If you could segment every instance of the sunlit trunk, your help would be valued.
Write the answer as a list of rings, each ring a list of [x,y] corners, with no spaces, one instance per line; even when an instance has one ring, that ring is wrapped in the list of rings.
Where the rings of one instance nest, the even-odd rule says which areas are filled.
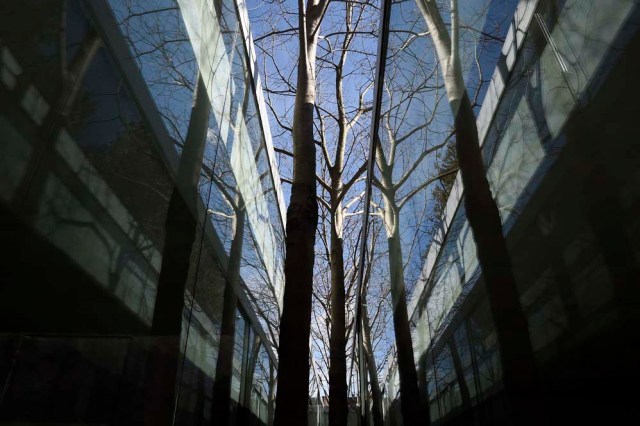
[[[313,126],[315,95],[315,64],[317,35],[315,31],[322,16],[312,12],[312,7],[307,6],[306,13],[303,1],[299,0],[299,55],[297,89],[294,110],[293,136],[294,160],[293,181],[289,206],[287,211],[285,271],[285,287],[283,299],[283,310],[280,327],[278,382],[274,425],[306,425],[309,393],[309,369],[310,353],[309,346],[312,298],[315,239],[318,217],[318,203],[316,197],[316,164]]]
[[[342,206],[337,201],[338,190],[332,194],[332,208],[335,209],[331,220],[330,260],[331,274],[331,329],[329,347],[330,351],[329,374],[329,426],[346,426],[348,411],[347,398],[346,367],[346,335],[345,312],[345,283],[343,249],[343,240],[337,232],[342,228],[341,221],[341,212]]]

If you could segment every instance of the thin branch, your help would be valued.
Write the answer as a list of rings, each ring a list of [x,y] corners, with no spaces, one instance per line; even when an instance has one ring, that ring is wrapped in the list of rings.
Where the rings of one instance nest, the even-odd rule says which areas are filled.
[[[449,175],[457,172],[459,168],[455,168],[450,170],[429,179],[418,186],[411,191],[397,203],[398,209],[399,210],[414,196],[419,192],[431,184]]]
[[[423,151],[410,168],[404,174],[398,181],[394,186],[397,190],[404,184],[426,156],[443,147],[448,143],[451,138],[456,132],[452,131],[443,142],[428,149]]]
[[[292,158],[294,157],[293,153],[284,149],[276,147],[274,147],[274,151],[277,153],[279,153],[288,156]]]
[[[341,190],[341,192],[338,198],[338,203],[342,201],[348,191],[354,184],[364,173],[366,170],[368,162],[365,161],[355,173],[347,183],[345,183]]]
[[[291,27],[289,28],[280,30],[276,30],[272,31],[254,39],[254,43],[258,43],[264,39],[277,35],[293,33],[295,33],[299,30],[296,28]]]

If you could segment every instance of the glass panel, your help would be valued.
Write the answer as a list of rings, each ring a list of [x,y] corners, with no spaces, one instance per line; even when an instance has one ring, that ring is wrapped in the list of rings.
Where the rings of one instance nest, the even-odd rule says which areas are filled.
[[[480,386],[480,390],[484,396],[494,391],[501,378],[501,372],[499,352],[496,343],[496,337],[487,302],[482,302],[474,311],[469,318],[469,331],[471,344],[475,355],[475,360],[478,370],[478,379]]]
[[[376,285],[392,289],[388,297],[393,310],[401,303],[400,297],[413,294],[409,308],[421,306],[416,312],[408,312],[416,327],[414,337],[414,358],[418,360],[430,345],[431,338],[439,332],[456,300],[463,292],[463,285],[478,274],[473,242],[461,210],[448,230],[435,215],[445,211],[448,191],[455,180],[455,174],[442,182],[436,177],[455,168],[455,162],[448,164],[455,151],[452,118],[432,41],[429,37],[425,21],[416,2],[392,2],[388,46],[385,56],[386,66],[380,110],[378,150],[375,154],[376,164],[371,200],[375,215],[372,219],[373,234],[382,236],[375,239],[374,254],[376,274],[371,274]],[[506,35],[517,1],[480,1],[460,2],[460,24],[469,30],[461,32],[460,51],[464,76],[471,97],[481,102],[488,88],[483,81],[492,71],[501,55],[499,39]],[[391,317],[383,321],[388,335],[393,336]],[[482,37],[483,33],[490,33],[497,37]],[[449,11],[443,13],[448,24]],[[447,241],[442,237],[448,231]],[[426,301],[416,304],[422,297]]]
[[[459,380],[463,380],[469,393],[471,399],[475,398],[478,392],[477,389],[477,385],[475,375],[473,369],[473,355],[471,351],[469,336],[467,330],[466,322],[463,322],[457,329],[453,337],[454,344],[460,360],[463,378],[458,377]]]
[[[613,308],[623,270],[637,270],[637,245],[627,236],[637,234],[632,217],[636,217],[635,174],[637,155],[625,147],[633,132],[632,119],[620,111],[607,114],[607,131],[583,121],[604,122],[605,107],[616,111],[615,94],[598,92],[618,60],[624,61],[626,43],[637,34],[637,5],[628,0],[620,0],[603,14],[595,13],[597,1],[540,2],[535,10],[519,8],[513,21],[510,16],[516,6],[498,2],[460,2],[461,28],[470,29],[477,23],[465,24],[465,14],[474,11],[479,25],[506,37],[502,51],[481,39],[475,41],[476,52],[471,51],[467,31],[462,31],[460,46],[464,79],[472,98],[479,79],[471,59],[478,53],[480,75],[487,75],[496,67],[486,100],[484,88],[477,92],[483,105],[478,122],[488,178],[499,208],[524,309],[529,320],[532,343],[540,358],[546,360],[559,350],[559,339],[588,322],[595,328],[603,326],[607,310]],[[444,152],[428,151],[446,141],[453,123],[446,99],[439,103],[437,87],[423,84],[426,78],[436,81],[437,64],[432,40],[420,37],[425,28],[420,12],[412,2],[393,2],[380,119],[380,142],[372,201],[388,239],[377,243],[377,258],[389,261],[382,277],[392,277],[393,265],[402,270],[401,278],[411,297],[415,359],[425,354],[446,333],[443,329],[460,323],[455,316],[467,316],[469,328],[460,327],[453,335],[471,397],[494,392],[500,387],[500,361],[495,332],[482,287],[474,286],[481,274],[471,231],[465,215],[461,186],[454,184],[449,202],[436,204],[438,192],[421,187],[440,172]],[[431,395],[432,413],[446,414],[460,402],[456,381],[439,382],[438,358],[431,374],[438,379],[439,399]],[[626,140],[614,148],[602,145],[603,140]],[[445,3],[439,4],[447,27],[450,13]],[[470,316],[463,307],[466,302],[479,304]],[[595,181],[607,184],[591,199]],[[525,15],[532,18],[530,27],[508,28],[526,21]],[[443,215],[444,222],[428,219],[433,212]],[[607,107],[590,104],[598,96]],[[386,242],[396,240],[400,242],[394,249]]]
[[[445,416],[455,408],[461,404],[461,399],[454,366],[449,349],[446,345],[435,358],[436,369],[435,373],[438,384],[440,402],[442,409],[441,416]]]
[[[427,363],[426,377],[427,385],[427,392],[430,416],[432,422],[437,421],[441,416],[441,411],[439,397],[438,383],[436,375],[432,356],[429,356],[429,359]]]
[[[245,331],[246,323],[240,311],[237,311],[236,320],[236,329],[234,345],[233,370],[231,385],[231,397],[236,403],[240,404],[240,393],[245,374],[244,365],[245,348]]]
[[[153,318],[156,287],[162,261],[167,206],[173,184],[153,134],[146,124],[123,79],[77,1],[71,1],[66,9],[61,8],[60,2],[49,2],[27,21],[34,23],[33,35],[11,41],[23,31],[8,22],[2,22],[2,27],[11,29],[9,37],[3,39],[3,59],[20,79],[14,91],[26,90],[18,108],[12,108],[0,117],[0,124],[10,138],[7,144],[3,143],[0,170],[7,178],[0,191],[17,224],[25,225],[34,232],[28,245],[38,244],[42,252],[31,260],[33,276],[18,278],[29,285],[10,285],[2,300],[11,301],[14,311],[31,317],[37,328],[55,331],[119,330],[131,332],[149,326]],[[67,315],[54,314],[51,308],[37,309],[21,291],[39,292],[51,307],[65,311]],[[66,13],[65,46],[50,42],[52,34],[57,33],[62,13]],[[19,18],[30,8],[26,4],[12,6],[4,16]],[[65,81],[61,74],[65,67],[79,67]],[[25,230],[16,228],[14,237],[26,243]],[[86,304],[78,304],[69,295],[74,294]],[[74,314],[87,317],[84,321],[74,321]],[[98,301],[98,294],[111,295],[104,301]],[[66,64],[62,64],[62,50],[68,55]],[[41,321],[49,316],[57,317],[53,322]],[[46,271],[46,277],[36,277]]]
[[[170,0],[134,1],[31,0],[2,7],[0,50],[0,207],[3,254],[1,265],[0,316],[2,327],[0,367],[9,392],[4,395],[2,421],[73,423],[161,423],[175,414],[176,425],[210,422],[224,288],[233,262],[240,270],[239,290],[247,287],[262,292],[250,302],[264,302],[270,326],[277,330],[282,282],[283,228],[277,184],[273,177],[257,101],[235,2],[179,2],[182,9]],[[208,91],[217,97],[194,103],[201,44],[190,33],[194,8],[200,8],[209,32],[219,39],[203,69],[225,84]],[[248,362],[244,330],[253,342],[255,333],[246,319],[238,319],[232,397],[238,402]],[[160,283],[171,268],[181,270],[168,281],[179,291],[162,304]],[[194,180],[177,188],[175,178],[183,168],[193,169]],[[191,122],[193,105],[196,112],[211,103],[211,113]],[[42,385],[30,383],[30,367],[48,380]],[[199,124],[207,130],[201,139],[186,136]],[[178,313],[172,324],[160,324],[172,309]],[[202,157],[186,155],[193,145],[202,150]],[[178,381],[177,414],[173,411],[176,377]],[[259,398],[268,398],[271,376]],[[240,240],[242,249],[235,256],[230,248]],[[228,64],[225,73],[215,67],[215,61]],[[261,376],[269,361],[263,354]],[[259,408],[259,417],[268,416],[268,409]],[[9,399],[14,409],[4,410]]]
[[[271,361],[267,352],[263,345],[260,345],[257,355],[253,379],[251,409],[252,413],[263,422],[266,424],[268,420],[268,410],[271,384],[270,371],[271,365]]]

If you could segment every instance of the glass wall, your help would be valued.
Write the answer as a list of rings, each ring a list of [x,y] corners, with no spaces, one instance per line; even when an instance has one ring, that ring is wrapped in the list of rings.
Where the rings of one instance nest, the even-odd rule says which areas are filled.
[[[267,424],[272,414],[274,377],[273,339],[277,339],[282,280],[283,226],[279,181],[272,165],[269,136],[250,52],[250,38],[242,9],[234,2],[154,2],[61,0],[49,1],[34,0],[3,5],[0,17],[0,224],[2,255],[0,262],[0,377],[4,388],[0,397],[0,422],[34,422],[122,424],[159,424],[173,418],[178,425],[211,421],[226,286],[235,289],[236,307],[231,410],[253,424]],[[207,44],[208,56],[200,63],[201,37],[195,30],[219,41]],[[204,21],[212,28],[196,27]]]
[[[447,314],[463,291],[464,281],[478,275],[472,238],[462,212],[457,214],[454,227],[456,236],[450,243],[443,240],[443,225],[433,218],[447,210],[446,193],[455,180],[455,163],[447,164],[448,158],[455,157],[453,122],[433,43],[417,2],[392,1],[390,7],[388,46],[379,60],[385,62],[385,74],[377,83],[383,89],[377,120],[379,138],[375,142],[375,163],[371,193],[372,219],[370,220],[374,262],[370,267],[376,271],[368,284],[368,289],[387,288],[390,308],[396,310],[413,295],[409,308],[409,317],[418,302],[427,313],[411,320],[415,365],[447,319]],[[479,106],[487,93],[490,76],[501,53],[501,46],[516,6],[516,1],[487,1],[459,2],[461,27],[460,54],[463,72],[469,95]],[[446,359],[431,360],[431,369],[427,373],[427,389],[434,392],[439,385],[448,399],[445,405],[433,399],[431,413],[437,417],[439,412],[448,411],[461,398],[453,370],[444,373]],[[439,258],[438,268],[440,275],[430,298],[420,299],[426,276],[425,264],[437,257],[429,251],[429,246],[446,247],[446,253]],[[391,402],[397,398],[399,383],[397,367],[393,367],[389,372],[386,391]],[[386,335],[391,341],[397,330],[390,315],[386,320]],[[389,410],[398,418],[399,406]],[[444,18],[449,25],[447,6]],[[367,300],[375,300],[376,295],[371,294]],[[381,355],[377,363],[385,363]]]
[[[403,294],[420,294],[415,285],[422,286],[425,278],[424,267],[431,243],[438,246],[443,245],[441,225],[433,217],[446,206],[446,198],[442,200],[447,184],[437,177],[456,167],[442,168],[446,158],[454,152],[453,122],[433,45],[428,33],[425,21],[416,2],[391,2],[387,49],[384,53],[385,71],[383,79],[377,82],[382,88],[382,97],[378,112],[378,136],[375,151],[375,164],[371,195],[372,217],[370,221],[375,263],[371,267],[375,269],[369,289],[390,288],[389,296],[392,309],[396,309]],[[460,45],[463,71],[468,87],[469,95],[480,104],[487,91],[487,80],[500,54],[500,40],[504,37],[515,7],[515,1],[483,1],[461,2],[460,21],[466,30],[462,32]],[[462,245],[451,249],[442,263],[442,282],[431,304],[437,304],[436,310],[430,310],[430,319],[424,318],[414,324],[421,332],[414,338],[419,340],[419,346],[415,346],[417,359],[421,348],[428,346],[430,338],[461,291],[460,277],[474,273],[475,268],[466,271],[456,263],[466,247]],[[388,318],[386,335],[394,336],[393,322]],[[461,223],[457,232],[463,237],[469,234]],[[451,180],[455,182],[455,174],[449,173]],[[368,299],[375,300],[376,296],[372,293]],[[383,353],[378,362],[384,363]]]
[[[624,389],[623,396],[634,392],[620,377],[637,377],[638,371],[624,342],[636,335],[639,261],[636,241],[638,157],[635,153],[634,114],[627,113],[638,90],[632,58],[638,53],[638,2],[619,0],[602,10],[598,1],[559,1],[519,2],[513,19],[508,19],[498,35],[505,44],[476,63],[494,73],[484,93],[479,91],[478,126],[488,178],[500,213],[543,387],[552,395],[550,405],[568,413],[588,401],[600,407],[591,413],[604,421],[621,412],[626,396],[610,397],[593,390],[588,383]],[[374,206],[390,206],[399,213],[392,223],[401,241],[405,284],[410,291],[409,307],[412,318],[414,353],[421,377],[426,378],[431,420],[442,423],[473,406],[494,408],[487,416],[498,416],[501,390],[501,360],[474,240],[465,215],[461,182],[455,182],[442,211],[442,220],[434,225],[426,220],[437,204],[425,189],[423,199],[416,190],[443,170],[436,165],[441,159],[428,151],[445,141],[452,127],[446,99],[439,105],[436,61],[425,54],[408,56],[410,47],[420,42],[420,15],[414,3],[392,4],[384,84],[388,87],[380,112],[380,148],[372,198]],[[465,50],[467,30],[461,30],[462,65],[470,95],[474,96],[473,64],[465,61],[486,56]],[[431,91],[416,103],[417,82],[429,77]],[[497,16],[490,3],[485,9],[487,22]],[[397,141],[409,141],[406,153]],[[426,37],[424,51],[434,51]],[[396,377],[389,372],[387,390]],[[446,25],[449,11],[441,6]],[[464,10],[461,2],[460,17],[464,23]],[[397,189],[394,202],[388,195]],[[600,350],[604,340],[611,346]],[[409,65],[418,68],[409,75]]]

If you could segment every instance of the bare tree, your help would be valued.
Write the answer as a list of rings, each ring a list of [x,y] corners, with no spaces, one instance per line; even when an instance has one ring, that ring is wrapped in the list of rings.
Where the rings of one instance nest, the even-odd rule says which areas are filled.
[[[315,63],[320,24],[327,10],[328,0],[310,1],[305,5],[304,0],[298,0],[298,29],[299,55],[293,125],[293,144],[294,166],[290,201],[287,213],[286,235],[285,286],[278,352],[279,358],[279,384],[276,398],[275,425],[294,424],[305,424],[307,420],[307,406],[309,390],[309,339],[310,333],[315,236],[318,219],[318,203],[316,197],[316,162],[313,123],[316,94],[315,86],[316,82]]]
[[[184,294],[190,262],[191,252],[196,236],[196,220],[193,213],[199,196],[197,190],[199,181],[208,125],[210,106],[209,99],[202,79],[198,78],[197,89],[194,93],[192,112],[180,162],[176,184],[172,193],[167,214],[165,246],[161,271],[159,276],[153,325],[154,332],[159,333],[179,334],[184,305]]]
[[[328,347],[327,357],[319,363],[328,365],[329,403],[329,424],[346,425],[348,411],[347,348],[352,320],[348,307],[352,305],[353,285],[356,275],[345,267],[345,256],[356,246],[348,243],[358,237],[345,237],[345,224],[359,215],[358,209],[363,193],[359,189],[365,168],[364,149],[367,133],[361,119],[371,110],[365,99],[372,84],[372,62],[374,40],[375,10],[370,3],[336,2],[324,19],[321,41],[317,48],[316,73],[318,77],[314,127],[315,144],[321,149],[316,159],[320,166],[316,178],[321,188],[318,199],[323,208],[318,236],[322,243],[316,246],[316,283],[324,282],[324,273],[329,274],[330,286],[315,285],[313,302],[329,321],[312,322],[320,329],[312,331],[312,337],[318,340],[318,348]],[[269,105],[275,116],[275,121],[282,134],[289,134],[294,130],[287,122],[287,110],[281,106],[282,98],[294,96],[297,91],[292,76],[276,58],[283,43],[267,44],[274,39],[288,39],[294,28],[273,28],[271,19],[267,22],[268,32],[256,39],[269,62],[266,87]],[[285,148],[278,148],[277,152],[295,161],[294,154]],[[326,260],[329,270],[320,264]],[[286,8],[281,14],[286,16]],[[328,335],[328,343],[323,337]]]
[[[446,141],[422,151],[422,155],[408,168],[400,179],[395,180],[393,176],[396,158],[395,153],[401,143],[407,140],[411,133],[398,138],[393,133],[389,131],[390,154],[386,156],[379,144],[376,150],[376,163],[380,172],[380,177],[373,180],[383,196],[384,206],[377,212],[383,219],[387,234],[390,283],[393,312],[393,316],[401,394],[401,403],[404,421],[407,424],[423,417],[419,391],[406,301],[407,297],[406,292],[400,229],[400,211],[413,197],[426,187],[455,172],[455,169],[446,171],[427,180],[404,195],[400,196],[403,185],[425,157],[446,145]]]
[[[358,31],[363,17],[363,6],[359,6],[359,13],[354,13],[354,5],[348,2],[345,6],[345,28],[338,61],[335,65],[335,84],[337,115],[335,120],[337,127],[337,138],[333,158],[329,158],[329,144],[321,126],[320,140],[330,181],[328,185],[319,177],[323,187],[329,195],[328,210],[330,217],[330,255],[329,259],[331,267],[331,317],[329,379],[329,425],[346,425],[348,413],[346,343],[348,338],[346,327],[346,300],[344,250],[344,220],[348,209],[358,198],[350,201],[344,206],[343,201],[347,193],[365,170],[365,161],[345,183],[345,162],[349,133],[360,118],[368,109],[364,104],[364,98],[367,88],[360,92],[360,102],[351,117],[347,114],[343,88],[346,59],[356,32]],[[350,145],[352,151],[355,144]],[[353,157],[353,151],[348,156]]]
[[[362,326],[364,353],[371,392],[372,406],[372,414],[374,426],[381,426],[384,424],[382,404],[382,394],[379,381],[378,363],[375,356],[375,341],[380,341],[380,332],[384,329],[378,328],[377,337],[374,329],[374,325],[385,321],[379,321],[380,315],[387,317],[389,309],[387,309],[386,302],[388,291],[388,287],[383,287],[383,291],[376,294],[376,301],[369,294],[369,285],[371,282],[372,271],[377,262],[373,258],[378,237],[380,233],[380,227],[373,226],[370,233],[371,247],[367,254],[368,258],[366,262],[366,270],[363,275],[361,304]],[[373,301],[373,318],[370,320],[370,314],[369,303]]]

